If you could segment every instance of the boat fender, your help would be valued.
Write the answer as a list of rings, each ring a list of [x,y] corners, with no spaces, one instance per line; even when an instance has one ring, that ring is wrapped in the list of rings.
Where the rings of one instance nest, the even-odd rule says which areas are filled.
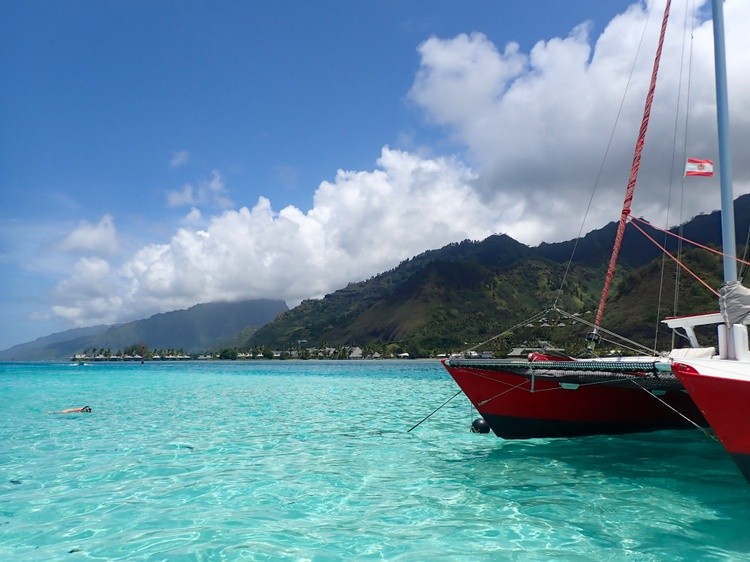
[[[473,421],[471,428],[471,433],[480,433],[482,434],[489,433],[490,427],[488,423],[482,418],[478,418]]]

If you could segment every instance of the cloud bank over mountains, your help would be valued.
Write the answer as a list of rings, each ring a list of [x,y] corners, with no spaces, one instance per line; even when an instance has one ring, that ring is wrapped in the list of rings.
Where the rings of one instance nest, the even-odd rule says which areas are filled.
[[[306,213],[292,206],[274,212],[270,200],[263,197],[252,207],[227,210],[211,217],[202,229],[179,228],[167,243],[146,245],[117,268],[101,258],[80,257],[71,275],[58,286],[58,293],[68,304],[56,307],[56,313],[77,324],[115,321],[124,313],[135,316],[183,307],[198,302],[252,298],[281,298],[293,304],[309,297],[318,297],[345,284],[375,275],[430,247],[438,247],[457,240],[486,237],[496,230],[496,211],[483,203],[471,184],[476,179],[469,169],[453,158],[424,159],[406,152],[384,148],[376,170],[368,172],[338,172],[334,181],[321,183],[315,194],[313,207]]]
[[[371,171],[338,171],[333,180],[319,183],[309,211],[290,206],[275,211],[271,197],[241,202],[241,186],[226,185],[219,169],[203,179],[168,192],[164,205],[186,209],[182,222],[168,239],[133,247],[128,233],[116,231],[117,216],[104,215],[96,225],[82,222],[62,239],[57,249],[77,256],[68,275],[55,288],[54,314],[76,325],[116,322],[209,301],[280,297],[291,305],[377,274],[422,251],[465,239],[481,239],[493,233],[506,233],[528,245],[576,237],[591,198],[585,232],[618,218],[656,42],[645,38],[638,60],[634,60],[645,25],[645,37],[654,37],[660,14],[649,14],[637,3],[611,22],[599,38],[591,38],[585,21],[564,37],[540,41],[526,54],[514,42],[499,47],[479,33],[427,38],[418,48],[420,65],[407,99],[423,111],[426,121],[464,149],[461,154],[442,156],[425,147],[413,152],[385,146]],[[679,56],[683,48],[676,22],[671,28],[647,144],[650,156],[645,156],[634,211],[656,222],[680,223],[673,211],[667,217],[669,185],[679,190],[685,153],[672,154],[675,129],[687,126],[675,117],[674,108],[685,101],[677,95],[681,80]],[[694,32],[690,119],[688,126],[688,156],[714,158],[713,69],[710,22],[698,21]],[[740,147],[750,140],[750,98],[750,74],[740,71],[750,63],[750,35],[736,31],[728,37],[734,130]],[[719,206],[715,179],[686,186],[683,219]],[[736,30],[750,29],[750,6],[737,0],[727,1],[724,15]],[[735,196],[748,192],[749,163],[736,157]],[[170,166],[183,166],[191,159],[185,150],[173,152]]]

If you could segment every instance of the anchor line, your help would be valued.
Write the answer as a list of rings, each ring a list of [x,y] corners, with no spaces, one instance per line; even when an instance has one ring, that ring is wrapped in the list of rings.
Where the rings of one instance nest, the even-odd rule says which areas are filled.
[[[643,390],[658,401],[663,405],[671,410],[696,428],[702,431],[704,435],[713,440],[718,441],[715,435],[709,433],[706,429],[684,414],[669,404],[664,400],[657,396],[641,385],[634,379],[630,379],[637,387]]]
[[[451,401],[457,396],[463,392],[462,390],[459,390],[442,404],[421,420],[407,431],[408,434],[414,429],[420,425],[434,414],[441,409]]]

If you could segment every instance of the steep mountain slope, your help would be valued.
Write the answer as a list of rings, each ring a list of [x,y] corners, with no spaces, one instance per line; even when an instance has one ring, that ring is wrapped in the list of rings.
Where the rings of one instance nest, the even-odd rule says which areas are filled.
[[[141,342],[152,348],[173,348],[197,352],[220,347],[250,347],[264,345],[285,349],[304,340],[309,345],[365,344],[369,342],[402,342],[417,349],[463,348],[514,328],[503,344],[527,337],[527,326],[517,324],[556,302],[562,309],[584,315],[595,309],[617,224],[612,223],[589,233],[580,240],[529,247],[505,235],[493,235],[482,241],[464,241],[426,252],[368,280],[354,283],[319,300],[306,300],[290,311],[282,301],[247,301],[243,303],[209,303],[117,326],[101,326],[63,332],[0,352],[0,360],[45,360],[66,358],[82,349],[121,349]],[[661,271],[660,250],[631,228],[627,229],[613,292],[604,319],[607,327],[645,342],[651,341],[658,318],[672,314],[672,300],[669,277],[675,275],[673,267]],[[715,309],[715,297],[685,275],[680,288],[680,314]],[[718,212],[698,216],[684,225],[684,236],[705,244],[720,245],[720,217]],[[750,194],[735,200],[738,245],[744,245],[750,220]],[[710,284],[719,287],[718,259],[690,251],[685,260],[696,264],[696,270],[709,273]],[[562,337],[578,337],[568,323],[542,321],[542,325],[563,324]],[[667,279],[660,301],[658,286],[663,274]],[[662,242],[664,235],[649,229],[654,238]],[[576,252],[566,275],[567,263],[575,246]],[[672,250],[676,243],[671,237],[666,243]]]
[[[531,249],[534,255],[542,256],[557,262],[563,262],[569,260],[575,245],[576,251],[572,262],[593,265],[604,263],[608,260],[617,228],[617,222],[612,222],[599,229],[589,232],[579,240],[577,246],[575,240],[549,244],[545,243]],[[618,260],[621,265],[632,268],[641,266],[662,255],[662,251],[633,228],[629,227],[625,231],[622,248]],[[721,227],[719,210],[711,213],[699,215],[684,223],[682,235],[686,238],[717,247],[721,247]],[[735,219],[738,245],[745,245],[750,221],[750,195],[743,195],[735,200]],[[643,227],[647,234],[662,244],[665,235],[650,227]],[[667,237],[666,246],[670,252],[676,251],[677,241],[674,237]],[[670,232],[678,232],[678,227],[673,227]]]
[[[463,348],[495,336],[555,303],[568,312],[584,315],[595,310],[616,229],[615,222],[591,232],[580,240],[562,290],[560,286],[575,242],[571,241],[530,248],[504,235],[492,236],[481,242],[467,241],[424,253],[365,282],[354,283],[319,300],[304,302],[259,330],[247,340],[246,347],[262,345],[285,348],[304,340],[311,345],[360,345],[372,342],[402,342],[422,349]],[[667,282],[660,305],[658,288],[661,276],[661,251],[633,228],[629,228],[626,233],[612,294],[604,321],[609,328],[648,344],[652,341],[657,318],[672,314],[672,289]],[[685,278],[681,287],[681,314],[715,309],[715,298],[691,279]],[[702,243],[713,243],[720,239],[720,216],[717,212],[697,217],[684,225],[684,234]],[[750,224],[750,196],[742,196],[736,202],[737,225]],[[713,260],[691,251],[685,260],[695,262],[697,271],[706,271],[715,277]],[[556,324],[565,324],[561,337],[569,339],[580,335],[567,323],[557,319]],[[649,235],[661,242],[665,235],[647,227]],[[517,339],[526,335],[524,327],[516,329],[513,337]],[[667,248],[675,249],[675,238],[667,238]],[[674,276],[674,266],[670,264],[664,274]],[[714,287],[722,283],[717,276]]]
[[[495,255],[481,262],[476,259],[458,259],[453,261],[438,259],[439,254],[431,252],[432,262],[421,256],[418,262],[424,264],[407,276],[400,270],[405,264],[368,282],[355,284],[315,301],[306,301],[257,331],[247,342],[248,347],[266,345],[285,348],[303,339],[313,345],[336,345],[399,341],[424,349],[464,346],[466,342],[478,342],[504,330],[554,302],[565,271],[565,265],[539,258],[527,257],[504,267],[493,265],[499,261]],[[567,306],[575,310],[593,306],[594,300],[590,286],[602,276],[597,268],[579,267],[569,273],[566,282],[567,291],[561,294],[560,306]],[[366,298],[373,293],[370,284],[377,285],[379,293],[377,298]],[[392,277],[403,278],[399,283],[390,283]],[[482,251],[472,254],[483,260]]]
[[[278,300],[251,300],[239,302],[221,302],[200,304],[187,309],[154,315],[149,318],[115,326],[91,340],[90,347],[117,349],[136,343],[145,343],[151,348],[180,348],[187,351],[201,351],[206,350],[239,331],[250,326],[259,327],[265,324],[287,309],[286,303]]]
[[[200,304],[186,309],[155,315],[149,318],[124,324],[66,331],[0,352],[0,360],[37,361],[66,359],[86,349],[108,349],[114,352],[133,345],[145,345],[151,349],[166,348],[181,349],[187,352],[209,350],[241,331],[260,327],[288,309],[284,301],[259,299],[231,303],[223,302]]]
[[[65,355],[72,347],[70,342],[77,341],[87,341],[93,337],[107,330],[111,326],[105,325],[100,325],[91,327],[72,329],[42,337],[30,342],[17,345],[0,352],[0,361],[42,361],[56,358]]]
[[[677,267],[671,260],[656,260],[622,277],[616,292],[608,302],[604,318],[605,325],[615,327],[618,332],[644,344],[652,344],[656,333],[663,347],[671,347],[671,331],[660,321],[671,316],[688,315],[719,310],[717,297],[691,276],[683,271],[678,272]],[[702,279],[711,287],[718,288],[722,283],[722,266],[720,257],[697,249],[690,249],[682,257],[682,261],[691,271],[700,272]],[[715,339],[714,327],[696,330],[711,341]],[[675,282],[679,277],[679,288],[677,300],[674,295]]]

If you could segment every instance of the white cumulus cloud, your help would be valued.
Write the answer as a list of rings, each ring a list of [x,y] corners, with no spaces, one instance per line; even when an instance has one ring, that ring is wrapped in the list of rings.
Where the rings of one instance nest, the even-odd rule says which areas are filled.
[[[56,312],[72,319],[86,316],[86,298],[94,297],[90,317],[100,319],[105,315],[133,317],[209,301],[248,298],[278,298],[294,303],[309,297],[321,296],[352,281],[361,280],[390,268],[424,250],[467,238],[481,239],[500,229],[504,220],[512,222],[513,204],[488,206],[473,188],[475,174],[455,158],[424,159],[415,155],[384,147],[376,169],[368,172],[339,171],[333,181],[321,183],[315,194],[313,208],[306,213],[291,205],[275,212],[269,199],[261,197],[253,207],[228,210],[211,218],[204,229],[179,228],[167,244],[145,245],[117,270],[103,270],[83,275],[81,270],[94,268],[102,263],[80,262],[72,277],[61,284],[58,293],[74,303],[58,307]],[[106,285],[110,300],[98,299],[97,289]]]
[[[645,4],[635,4],[611,21],[599,38],[592,42],[586,22],[578,26],[566,37],[540,41],[526,54],[513,42],[500,48],[480,33],[462,34],[452,38],[429,38],[419,48],[421,64],[410,94],[432,122],[439,125],[464,146],[479,175],[478,185],[491,199],[499,192],[516,202],[527,227],[512,226],[507,230],[529,244],[575,237],[590,195],[599,181],[586,231],[618,218],[643,110],[664,2],[648,2],[654,6],[650,18]],[[684,155],[717,158],[713,88],[712,23],[698,21],[691,46],[693,57],[688,149],[677,151],[675,170],[670,169],[676,121],[685,128],[684,103],[687,96],[678,97],[678,87],[684,87],[687,73],[679,74],[682,62],[684,11],[673,7],[633,210],[663,224],[668,201],[669,182],[680,184]],[[750,103],[745,93],[750,87],[749,73],[742,71],[750,61],[750,35],[743,31],[750,22],[750,5],[737,0],[727,0],[724,15],[732,24],[727,40],[729,67],[732,111],[737,157],[750,138]],[[699,212],[719,208],[716,179],[697,186],[687,185],[683,217],[671,216],[670,225],[690,218]],[[750,163],[746,158],[735,158],[736,175],[735,196],[749,191]],[[631,78],[631,72],[644,26],[648,29]],[[605,161],[605,152],[614,127],[614,136]],[[624,98],[620,122],[614,126]]]
[[[514,43],[496,46],[483,34],[469,33],[450,38],[428,38],[419,48],[421,64],[409,95],[429,119],[466,148],[465,155],[431,157],[384,147],[373,171],[338,171],[334,179],[319,184],[309,211],[290,206],[277,211],[265,196],[252,205],[234,208],[218,169],[206,180],[169,193],[168,204],[191,208],[180,228],[164,243],[144,245],[118,266],[96,259],[78,261],[71,276],[58,286],[57,314],[81,324],[108,318],[133,318],[203,302],[247,298],[279,298],[293,304],[305,298],[316,297],[381,272],[418,253],[464,239],[481,239],[493,233],[505,233],[528,244],[572,238],[577,234],[597,177],[599,184],[585,231],[618,218],[644,103],[655,43],[645,43],[631,78],[630,72],[644,25],[658,26],[658,16],[648,17],[645,5],[635,4],[612,21],[595,41],[585,21],[564,37],[540,41],[526,54]],[[666,48],[633,211],[658,223],[666,208],[666,188],[672,183],[680,187],[684,153],[676,154],[674,170],[670,166],[676,121],[686,127],[675,115],[678,97],[681,37],[672,30]],[[697,19],[691,49],[694,55],[692,101],[688,155],[716,159],[710,23]],[[724,13],[735,29],[727,38],[730,73],[730,98],[738,157],[750,137],[750,100],[750,74],[742,71],[750,62],[750,35],[741,30],[750,27],[750,3],[727,0]],[[716,178],[686,185],[685,218],[720,206]],[[735,196],[750,190],[750,160],[736,157]],[[213,213],[199,211],[199,207],[213,207]],[[613,134],[617,113],[622,117]]]
[[[118,237],[112,216],[107,214],[102,217],[99,223],[93,225],[83,220],[57,245],[59,249],[65,252],[101,256],[112,255],[116,253],[119,247]]]
[[[53,311],[57,316],[67,320],[76,325],[84,325],[115,322],[122,303],[121,290],[118,286],[119,280],[106,260],[95,257],[93,258],[81,258],[74,264],[72,275],[59,283],[56,288],[57,304],[53,306]]]

